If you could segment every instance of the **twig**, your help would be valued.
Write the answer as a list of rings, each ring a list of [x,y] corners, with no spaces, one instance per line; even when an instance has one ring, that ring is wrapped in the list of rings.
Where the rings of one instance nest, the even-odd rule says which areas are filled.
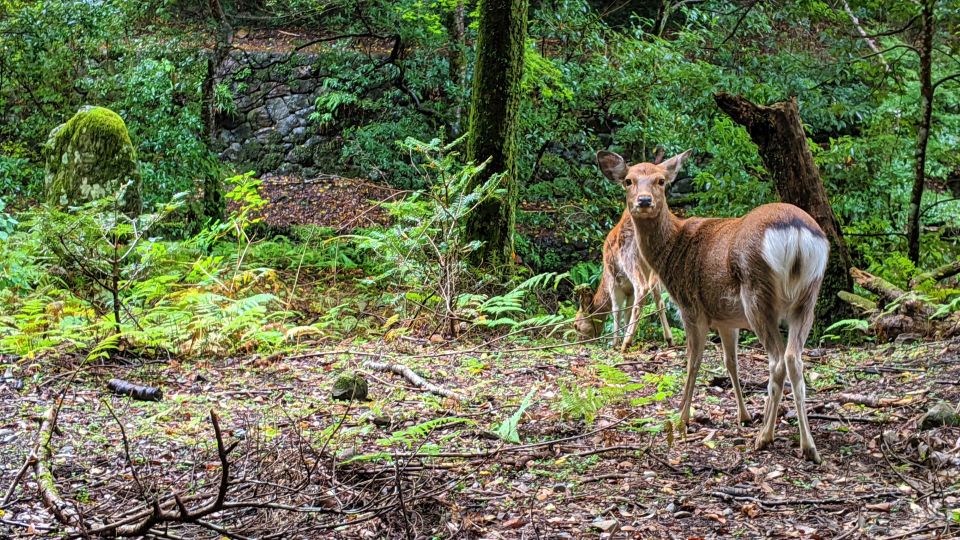
[[[131,457],[128,438],[126,434],[124,425],[117,416],[107,400],[105,399],[101,401],[106,407],[108,411],[117,423],[119,427],[125,454],[126,460],[130,467],[133,478],[140,494],[145,500],[148,496],[140,479],[136,468]]]
[[[402,364],[392,364],[383,362],[371,361],[367,361],[362,364],[364,368],[377,371],[390,372],[401,375],[416,386],[424,389],[434,394],[459,401],[464,399],[457,393],[427,381],[417,374],[410,368]]]
[[[27,458],[14,478],[5,494],[4,498],[0,504],[0,508],[6,507],[13,495],[16,487],[20,482],[29,468],[34,464],[35,457],[32,453]]]

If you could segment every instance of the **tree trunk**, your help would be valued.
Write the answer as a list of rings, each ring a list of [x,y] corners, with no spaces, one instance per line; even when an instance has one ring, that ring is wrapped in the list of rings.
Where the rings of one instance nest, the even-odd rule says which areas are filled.
[[[907,227],[908,247],[908,256],[915,265],[919,266],[920,256],[920,239],[921,225],[920,221],[922,197],[924,189],[926,156],[931,124],[934,89],[932,78],[932,41],[934,29],[934,0],[923,0],[921,17],[922,31],[922,43],[920,47],[920,116],[915,154],[914,180],[911,197]]]
[[[838,297],[838,291],[852,291],[852,283],[849,272],[852,263],[839,225],[831,206],[808,145],[799,114],[796,98],[766,106],[758,106],[741,97],[721,93],[714,96],[718,106],[736,122],[746,128],[775,184],[778,193],[783,201],[797,206],[809,213],[824,231],[830,241],[830,255],[816,310],[817,325],[823,325],[852,315],[849,306]]]
[[[517,189],[516,180],[515,151],[527,22],[528,0],[479,0],[479,26],[476,46],[477,52],[472,90],[468,147],[468,159],[479,162],[491,159],[482,174],[472,180],[469,189],[482,184],[494,173],[505,173],[500,187],[506,190],[505,194],[493,197],[480,204],[467,218],[466,233],[469,240],[479,240],[484,243],[475,254],[474,263],[488,264],[499,270],[512,261]]]
[[[451,137],[456,138],[461,134],[462,114],[461,90],[464,86],[467,66],[464,15],[464,0],[459,0],[453,8],[448,12],[446,21],[449,43],[448,61],[449,77],[454,89],[453,119],[449,127]]]
[[[216,143],[216,101],[215,97],[217,73],[228,56],[232,45],[233,30],[226,17],[219,0],[209,0],[209,7],[212,17],[217,21],[218,33],[217,41],[213,51],[207,55],[207,69],[202,85],[201,112],[204,140],[211,150]],[[203,196],[202,205],[202,215],[212,221],[222,218],[225,202],[220,179],[218,175],[208,174],[203,176],[202,185]]]

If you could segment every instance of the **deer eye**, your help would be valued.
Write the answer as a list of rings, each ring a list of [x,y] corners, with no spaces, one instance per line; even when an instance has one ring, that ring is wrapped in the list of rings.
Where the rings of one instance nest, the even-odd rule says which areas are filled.
[[[629,187],[631,186],[633,182],[631,179],[628,178],[624,180],[624,186]]]
[[[661,178],[658,181],[658,185],[662,187],[663,186],[665,185],[665,179]]]

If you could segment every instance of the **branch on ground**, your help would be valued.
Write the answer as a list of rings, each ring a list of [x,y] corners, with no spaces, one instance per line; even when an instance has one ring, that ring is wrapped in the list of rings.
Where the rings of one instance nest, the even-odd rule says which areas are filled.
[[[431,393],[444,397],[463,402],[464,398],[455,392],[432,383],[417,374],[406,365],[372,361],[368,361],[363,363],[364,368],[376,371],[389,372],[405,377],[410,383]]]

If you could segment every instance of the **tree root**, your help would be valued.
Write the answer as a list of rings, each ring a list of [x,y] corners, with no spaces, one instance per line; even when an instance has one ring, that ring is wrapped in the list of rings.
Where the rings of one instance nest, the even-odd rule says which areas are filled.
[[[455,392],[432,383],[424,379],[408,367],[402,364],[394,364],[383,362],[371,361],[367,361],[362,364],[364,368],[376,371],[389,372],[405,377],[410,383],[431,393],[458,401],[463,401],[464,398]]]

